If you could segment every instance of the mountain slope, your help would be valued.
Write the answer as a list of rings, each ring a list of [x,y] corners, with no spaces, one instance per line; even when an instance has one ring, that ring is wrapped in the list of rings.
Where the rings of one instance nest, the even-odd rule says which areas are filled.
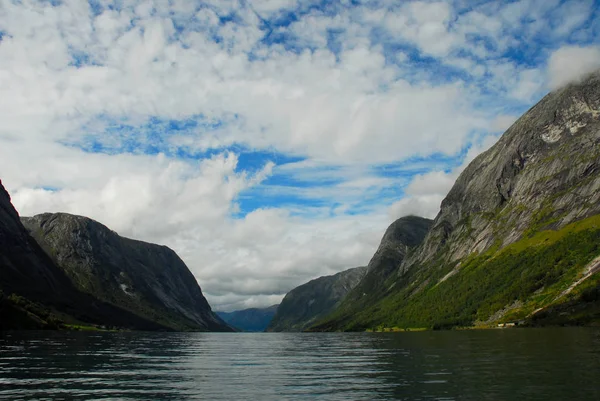
[[[442,203],[440,212],[422,244],[396,267],[393,291],[384,298],[364,305],[357,314],[348,319],[342,319],[334,314],[317,326],[315,330],[361,330],[378,326],[421,327],[448,327],[473,324],[488,325],[511,320],[535,320],[537,315],[570,298],[569,302],[577,304],[578,288],[561,295],[589,269],[593,259],[599,254],[598,245],[600,202],[600,72],[590,76],[580,84],[572,85],[549,94],[511,126],[493,147],[476,158],[462,173]],[[596,272],[584,279],[586,286],[598,279]]]
[[[386,284],[388,279],[395,274],[397,268],[413,249],[422,242],[434,222],[430,219],[414,216],[407,216],[398,219],[388,227],[376,252],[368,264],[366,275],[350,293],[344,302],[353,302],[364,303],[383,298],[387,292],[391,290],[390,285]]]
[[[21,219],[32,235],[64,272],[78,289],[110,304],[115,305],[164,326],[177,330],[191,330],[230,331],[228,327],[213,313],[194,277],[179,257],[170,248],[121,237],[100,223],[85,217],[59,213],[53,214],[47,213],[31,217],[25,217]]]
[[[266,330],[272,319],[279,305],[273,305],[266,308],[252,308],[230,312],[215,312],[218,316],[228,324],[235,328],[245,332],[262,332]]]
[[[310,281],[288,292],[279,306],[267,330],[271,332],[288,331],[301,331],[308,327],[320,318],[334,310],[349,291],[357,285],[366,273],[367,267],[357,267],[329,276],[324,276]]]
[[[405,259],[424,239],[433,223],[430,219],[414,216],[407,216],[398,219],[389,226],[384,234],[376,252],[369,262],[365,276],[360,281],[348,294],[332,314],[337,322],[351,320],[354,315],[366,307],[377,302],[395,290],[396,275],[398,267]]]
[[[86,323],[115,326],[123,328],[151,330],[167,328],[137,316],[129,312],[91,297],[76,290],[67,277],[53,262],[27,232],[21,223],[17,212],[12,205],[8,193],[0,181],[0,317],[0,330],[12,329],[49,328],[57,328],[66,323]]]

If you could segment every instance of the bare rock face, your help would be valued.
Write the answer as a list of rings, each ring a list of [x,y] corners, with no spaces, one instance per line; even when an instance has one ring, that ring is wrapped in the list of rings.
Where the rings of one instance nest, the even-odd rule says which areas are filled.
[[[396,275],[399,267],[408,255],[422,242],[434,222],[430,219],[414,216],[407,216],[398,219],[388,227],[375,254],[371,259],[364,275],[361,279],[333,311],[334,321],[333,327],[337,327],[363,309],[376,303],[396,288]]]
[[[172,250],[167,247],[134,240],[122,237],[105,226],[89,218],[62,213],[46,214],[22,218],[22,222],[36,240],[78,289],[108,303],[122,308],[146,319],[175,330],[195,330],[228,331],[232,330],[213,313],[194,277],[182,260]]]
[[[404,271],[415,264],[430,260],[443,251],[448,261],[456,261],[474,252],[483,252],[496,243],[503,247],[521,238],[525,232],[545,228],[559,228],[577,220],[600,213],[600,71],[580,84],[572,85],[548,94],[509,128],[494,146],[477,157],[460,176],[442,203],[440,212],[421,249],[403,264]]]
[[[350,293],[343,303],[343,307],[348,307],[346,313],[354,313],[356,309],[374,302],[384,297],[390,291],[394,289],[396,275],[398,268],[409,254],[422,242],[432,225],[432,220],[416,216],[407,216],[398,219],[387,228],[376,252],[368,264],[365,276]]]
[[[267,330],[271,332],[290,331],[303,331],[320,318],[334,310],[344,298],[349,291],[357,285],[366,273],[367,267],[357,267],[329,276],[324,276],[310,281],[290,291],[284,298],[278,308]]]
[[[366,295],[372,297],[382,297],[386,291],[385,283],[388,278],[396,272],[398,267],[412,250],[422,243],[426,235],[433,224],[432,220],[416,216],[407,216],[398,219],[388,227],[376,252],[368,264],[368,271],[366,275],[356,288],[357,296],[362,297]]]

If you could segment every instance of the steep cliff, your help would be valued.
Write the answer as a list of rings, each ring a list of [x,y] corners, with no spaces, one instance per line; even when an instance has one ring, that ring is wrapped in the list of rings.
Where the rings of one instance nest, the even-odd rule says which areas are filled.
[[[540,313],[561,309],[555,306],[567,302],[575,304],[594,288],[598,275],[593,267],[593,260],[599,253],[600,215],[600,71],[581,82],[550,93],[509,128],[494,146],[476,158],[462,173],[442,203],[440,211],[422,244],[396,265],[393,277],[385,284],[393,288],[384,298],[363,305],[359,313],[348,319],[340,319],[335,314],[314,328],[320,330],[359,330],[381,326],[426,327],[449,327],[465,325],[488,325],[511,320],[535,321]]]
[[[279,305],[273,305],[266,308],[251,308],[229,312],[215,312],[218,316],[231,326],[241,331],[248,332],[262,332],[266,330],[272,319]]]
[[[302,331],[319,319],[335,309],[351,289],[355,287],[365,275],[367,267],[357,267],[329,276],[324,276],[310,281],[288,292],[279,306],[267,330],[272,332],[287,331]]]
[[[433,224],[433,220],[415,216],[407,216],[398,219],[387,228],[376,252],[368,264],[366,274],[348,294],[328,318],[334,321],[336,326],[342,325],[344,321],[352,320],[354,315],[371,306],[395,291],[397,269],[405,259],[423,240]]]
[[[462,173],[442,203],[440,212],[420,251],[405,267],[432,259],[442,250],[448,261],[455,261],[475,252],[482,252],[495,245],[503,247],[520,239],[525,233],[547,228],[556,229],[578,220],[600,213],[600,132],[600,72],[592,75],[581,84],[569,86],[549,94],[514,123],[493,147],[476,158]]]
[[[25,217],[21,219],[31,234],[57,265],[80,291],[87,293],[98,299],[127,310],[146,319],[176,330],[191,330],[230,331],[229,327],[213,313],[194,277],[182,260],[170,248],[122,237],[105,226],[89,218],[62,213],[51,214],[47,213],[31,217]]]
[[[432,225],[433,220],[415,216],[407,216],[398,219],[388,227],[376,252],[367,266],[367,272],[365,276],[350,293],[344,302],[361,304],[371,302],[382,298],[393,289],[394,281],[388,283],[389,278],[394,275],[398,267],[415,247],[421,244]]]

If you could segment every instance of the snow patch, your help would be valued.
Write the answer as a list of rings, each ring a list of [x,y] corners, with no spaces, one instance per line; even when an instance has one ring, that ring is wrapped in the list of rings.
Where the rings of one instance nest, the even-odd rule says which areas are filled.
[[[120,284],[120,286],[123,292],[124,292],[128,295],[132,296],[133,294],[129,287],[125,284]]]

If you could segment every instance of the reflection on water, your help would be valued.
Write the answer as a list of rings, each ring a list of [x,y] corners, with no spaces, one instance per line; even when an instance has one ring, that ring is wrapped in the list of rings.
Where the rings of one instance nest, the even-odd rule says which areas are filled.
[[[336,333],[320,334],[236,333],[227,334],[181,333],[88,333],[62,332],[0,332],[0,399],[147,399],[271,400],[294,399],[357,400],[392,399],[415,400],[534,400],[600,400],[600,331],[592,329],[515,329],[509,330],[401,333]]]

